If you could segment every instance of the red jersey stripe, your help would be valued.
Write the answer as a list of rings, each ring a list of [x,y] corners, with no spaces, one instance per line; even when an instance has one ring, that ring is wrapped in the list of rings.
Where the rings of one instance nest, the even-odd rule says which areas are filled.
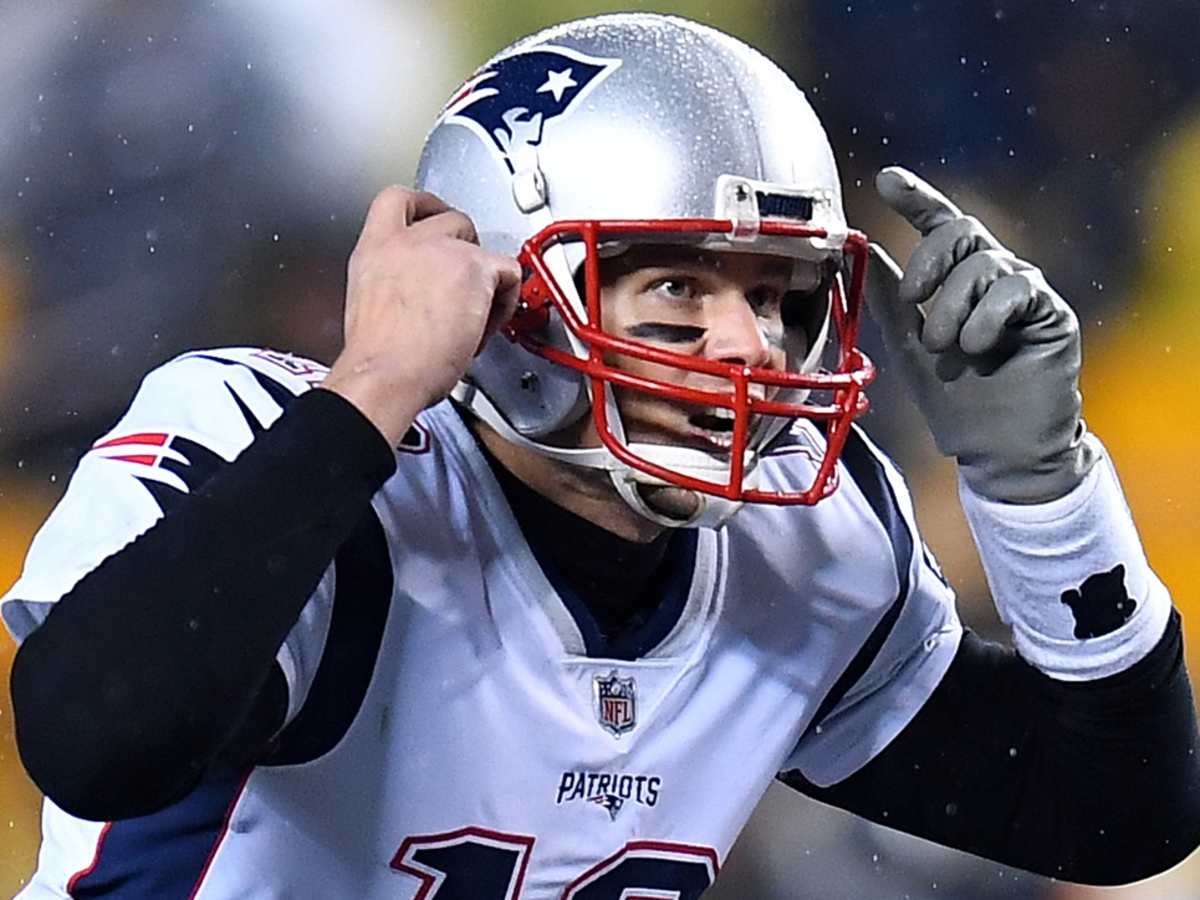
[[[151,433],[147,432],[127,435],[114,438],[94,444],[92,449],[97,449],[134,444],[146,444],[158,446],[162,446],[167,442],[168,434],[164,433]]]

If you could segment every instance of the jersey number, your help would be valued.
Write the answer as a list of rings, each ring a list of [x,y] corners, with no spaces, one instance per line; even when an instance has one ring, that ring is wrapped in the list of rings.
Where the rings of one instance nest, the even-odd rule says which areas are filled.
[[[447,833],[406,838],[390,864],[395,869],[415,876],[422,881],[415,900],[519,900],[535,838],[529,836],[506,834],[472,826]],[[716,853],[712,848],[657,841],[633,841],[571,882],[562,893],[562,900],[617,900],[641,896],[679,900],[696,900],[715,880],[719,867]]]

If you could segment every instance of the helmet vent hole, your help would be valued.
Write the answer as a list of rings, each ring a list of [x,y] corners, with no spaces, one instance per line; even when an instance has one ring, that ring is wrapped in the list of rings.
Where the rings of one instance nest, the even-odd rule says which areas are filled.
[[[758,191],[757,198],[759,214],[762,218],[785,219],[804,221],[809,221],[813,218],[814,201],[812,197],[780,194]]]

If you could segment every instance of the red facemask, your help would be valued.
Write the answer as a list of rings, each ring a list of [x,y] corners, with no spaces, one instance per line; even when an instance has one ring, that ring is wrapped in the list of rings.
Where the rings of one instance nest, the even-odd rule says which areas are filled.
[[[830,285],[830,323],[836,344],[836,366],[831,370],[802,373],[733,364],[683,354],[608,333],[601,326],[600,245],[610,241],[686,235],[700,237],[731,234],[737,226],[729,220],[679,219],[656,221],[566,221],[554,223],[526,241],[518,258],[526,271],[517,312],[504,333],[534,354],[581,373],[590,381],[594,426],[606,449],[625,464],[672,485],[736,501],[785,505],[815,503],[836,490],[836,461],[846,441],[852,421],[869,409],[864,389],[875,378],[874,364],[856,347],[868,253],[867,237],[851,230],[841,250],[849,265],[848,288],[836,277]],[[713,481],[674,471],[635,452],[614,433],[604,399],[607,384],[690,405],[729,409],[734,414],[727,480]],[[803,491],[771,491],[745,486],[747,448],[769,416],[781,425],[799,418],[822,423],[825,440],[811,485]],[[574,243],[584,244],[584,301],[588,319],[582,319],[546,263],[545,251],[552,246]],[[726,391],[698,389],[634,374],[607,362],[617,355],[721,378],[730,385]],[[588,351],[585,359],[540,339],[554,314]],[[827,238],[827,232],[790,222],[761,222],[759,235],[787,238]],[[801,392],[803,403],[783,400],[789,392]],[[825,402],[809,402],[816,391]]]

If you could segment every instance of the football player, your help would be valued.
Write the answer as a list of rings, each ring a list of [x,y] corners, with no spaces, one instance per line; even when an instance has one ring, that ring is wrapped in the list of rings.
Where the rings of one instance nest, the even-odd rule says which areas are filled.
[[[481,68],[446,105],[425,145],[414,189],[388,187],[373,202],[348,268],[344,349],[331,368],[266,350],[193,351],[149,374],[125,415],[85,456],[3,603],[4,622],[22,643],[11,674],[19,750],[46,798],[40,866],[22,897],[327,897],[497,900],[701,895],[771,779],[894,828],[1061,879],[1115,885],[1167,869],[1200,843],[1196,728],[1175,611],[1144,557],[1109,458],[1080,420],[1078,323],[1042,275],[909,171],[884,169],[877,190],[923,237],[904,271],[846,225],[832,150],[800,90],[758,52],[705,26],[657,15],[612,15],[560,25],[510,46]],[[1016,652],[988,645],[961,627],[950,591],[921,541],[902,475],[857,426],[874,367],[855,344],[864,288],[941,450],[958,460],[963,504]]]

